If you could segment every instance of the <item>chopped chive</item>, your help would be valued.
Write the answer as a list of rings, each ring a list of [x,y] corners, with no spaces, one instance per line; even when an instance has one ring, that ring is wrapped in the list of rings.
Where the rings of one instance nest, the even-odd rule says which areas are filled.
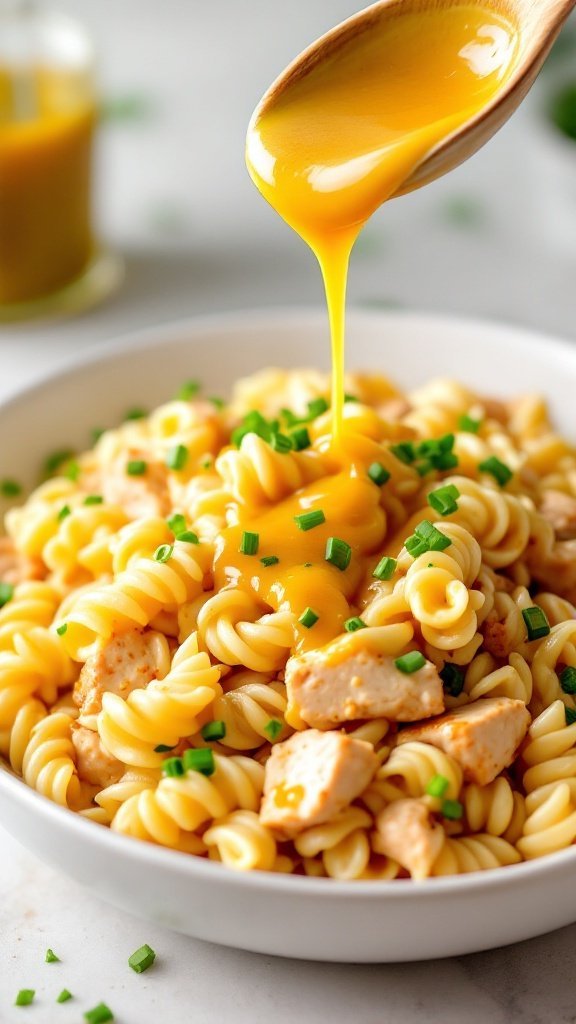
[[[95,427],[91,429],[90,434],[91,440],[93,445],[97,444],[97,443],[106,431],[106,428]]]
[[[10,498],[19,496],[22,492],[22,486],[16,481],[12,479],[5,479],[0,482],[0,494],[4,497]]]
[[[215,720],[208,723],[200,730],[202,738],[207,741],[216,741],[225,738],[226,734],[226,723],[222,720]]]
[[[48,948],[45,955],[45,962],[48,963],[60,962],[60,958],[57,956],[51,948]]]
[[[296,451],[304,450],[310,447],[311,441],[307,427],[299,427],[291,432],[290,436],[293,447]]]
[[[64,471],[64,476],[69,479],[73,482],[77,482],[78,479],[81,473],[81,468],[79,463],[75,460],[71,460],[66,467]]]
[[[428,504],[437,512],[443,516],[452,514],[458,510],[458,505],[456,499],[461,496],[458,488],[454,485],[450,484],[439,488],[429,493],[427,497]]]
[[[443,668],[438,674],[442,680],[444,689],[447,694],[453,697],[457,697],[462,693],[464,686],[464,672],[457,666],[450,662],[446,662]]]
[[[458,458],[452,451],[455,439],[454,434],[450,433],[438,438],[433,438],[420,442],[415,449],[415,456],[422,460],[415,465],[419,475],[423,476],[432,469],[443,470],[454,468],[458,465]]]
[[[308,413],[310,419],[314,419],[321,415],[328,410],[329,406],[327,400],[321,396],[312,400],[307,403]]]
[[[84,1018],[87,1024],[107,1024],[115,1019],[112,1012],[106,1004],[100,1003],[91,1010],[84,1013]]]
[[[508,466],[496,457],[492,456],[478,464],[478,468],[481,472],[485,472],[491,475],[502,488],[512,479],[513,473]]]
[[[156,957],[156,953],[148,944],[144,944],[129,957],[128,962],[129,966],[137,973],[142,973],[152,966]]]
[[[438,774],[433,776],[427,785],[425,791],[427,795],[434,797],[443,798],[449,786],[449,781],[445,776]]]
[[[178,777],[184,775],[184,767],[182,757],[174,757],[165,759],[162,764],[162,770],[164,775],[168,777]]]
[[[356,396],[350,393],[345,392],[344,395],[344,403],[356,402],[357,403],[361,400]]]
[[[560,685],[564,693],[571,694],[576,694],[576,668],[570,666],[566,666],[561,673],[559,677]]]
[[[155,561],[162,563],[166,563],[171,557],[173,553],[174,549],[174,545],[167,544],[163,544],[158,547],[154,553],[153,557]]]
[[[310,607],[308,606],[299,617],[298,622],[306,628],[309,629],[313,627],[319,619],[319,615]]]
[[[58,996],[56,1000],[57,1003],[64,1003],[68,1001],[72,998],[72,994],[68,989],[63,989]]]
[[[325,560],[336,567],[341,571],[345,571],[348,567],[350,563],[352,554],[352,548],[347,542],[335,537],[331,537],[327,540],[325,552]]]
[[[396,559],[387,556],[383,556],[373,571],[373,577],[382,581],[386,581],[391,579],[396,569],[397,565]]]
[[[154,752],[163,753],[169,752],[175,749],[177,745],[170,746],[163,744],[159,744],[154,748]]]
[[[423,477],[425,476],[434,469],[433,462],[429,459],[421,460],[415,463],[414,467],[419,476]]]
[[[74,451],[68,449],[54,452],[46,458],[44,465],[45,472],[50,475],[55,473],[64,463],[73,458],[75,454]]]
[[[14,585],[10,583],[0,581],[0,608],[7,604],[12,598],[14,593]]]
[[[373,462],[368,468],[367,472],[370,479],[378,486],[383,486],[390,478],[391,474],[380,462]]]
[[[184,752],[183,759],[183,763],[184,771],[195,771],[207,776],[214,774],[216,767],[213,751],[209,748],[201,748],[197,749],[189,749]]]
[[[240,553],[251,556],[257,554],[259,546],[259,535],[257,532],[243,531],[239,549]]]
[[[189,456],[188,448],[185,445],[179,444],[170,449],[167,454],[165,462],[168,468],[177,471],[183,470],[188,460]]]
[[[277,719],[270,719],[266,726],[264,727],[264,731],[269,737],[272,742],[274,742],[282,731],[283,727],[283,723]]]
[[[565,721],[567,726],[569,726],[576,723],[576,709],[565,706]]]
[[[421,652],[415,650],[409,652],[395,660],[394,664],[399,670],[405,674],[411,674],[423,668],[426,664],[426,660],[424,656]]]
[[[177,536],[186,530],[186,519],[184,515],[176,513],[167,518],[167,524],[170,530]]]
[[[261,413],[257,410],[251,410],[243,419],[241,424],[232,432],[231,439],[233,444],[239,448],[244,437],[249,434],[253,433],[267,441],[269,441],[273,431],[274,424],[269,423]]]
[[[467,414],[462,414],[458,420],[458,427],[460,431],[477,434],[481,426],[482,421],[471,417]]]
[[[544,612],[539,606],[532,606],[522,610],[522,614],[527,630],[529,641],[539,639],[550,634],[550,625]]]
[[[185,401],[189,400],[197,395],[201,389],[200,382],[192,379],[184,382],[178,391],[176,395],[177,400]]]
[[[265,567],[269,567],[273,565],[278,564],[280,560],[279,560],[278,556],[274,555],[269,556],[261,557],[260,561]]]
[[[457,800],[444,800],[442,806],[442,815],[449,820],[458,820],[462,818],[463,814],[463,805]]]
[[[284,434],[277,432],[271,434],[270,443],[271,447],[276,451],[283,454],[287,453],[292,450],[292,442],[291,438]]]
[[[126,466],[126,473],[131,476],[140,476],[145,474],[147,470],[147,462],[144,460],[129,460]]]
[[[221,410],[225,407],[226,403],[221,397],[217,396],[209,396],[208,399],[215,407],[216,409]]]
[[[128,410],[125,415],[124,418],[125,421],[134,421],[146,418],[147,414],[147,411],[143,409],[138,407],[133,408]]]
[[[413,442],[409,441],[404,441],[394,445],[391,445],[389,450],[397,459],[405,464],[409,465],[415,461],[415,450]]]
[[[304,513],[298,514],[293,518],[300,530],[307,531],[325,523],[325,515],[322,509],[315,509]]]
[[[405,544],[406,550],[416,559],[422,554],[428,551],[442,551],[451,545],[451,540],[434,527],[431,522],[427,520],[423,520],[415,528],[414,534],[406,539]]]
[[[202,469],[207,470],[211,468],[213,463],[213,460],[211,456],[206,458],[200,463]]]
[[[93,506],[102,504],[104,500],[102,495],[93,494],[85,497],[83,504],[86,506]]]
[[[66,504],[59,511],[57,515],[57,522],[61,522],[71,514],[71,510],[70,506]]]
[[[35,995],[35,990],[29,989],[23,989],[18,992],[16,997],[14,1005],[19,1006],[26,1006],[31,1005],[34,999]]]
[[[67,632],[68,626],[66,622],[57,627],[56,631],[59,636],[63,636]]]
[[[195,544],[199,544],[199,540],[198,536],[194,531],[186,530],[181,533],[177,533],[176,540],[179,542],[190,543]]]
[[[348,632],[355,632],[368,626],[360,617],[356,616],[348,619],[344,623],[344,629]]]
[[[302,423],[302,419],[295,415],[293,411],[287,408],[281,408],[280,413],[285,421],[288,428],[294,427],[301,423]]]

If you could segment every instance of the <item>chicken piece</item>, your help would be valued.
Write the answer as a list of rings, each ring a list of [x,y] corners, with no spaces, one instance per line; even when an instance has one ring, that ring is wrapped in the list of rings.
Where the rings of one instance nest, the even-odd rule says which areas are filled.
[[[381,418],[392,423],[396,423],[411,411],[410,403],[403,397],[399,396],[390,399],[384,402],[379,406],[377,411]]]
[[[381,811],[376,820],[376,830],[372,842],[375,851],[391,858],[408,871],[413,879],[420,880],[429,877],[434,863],[441,851],[445,838],[444,830],[440,824],[434,822],[427,807],[420,800],[410,799],[400,799],[391,803]]]
[[[558,540],[571,540],[576,538],[576,498],[557,490],[550,489],[544,491],[539,510],[541,515],[551,524]]]
[[[264,794],[260,815],[262,823],[289,838],[306,828],[326,822],[348,806],[368,786],[380,763],[370,743],[351,738],[340,732],[323,733],[315,730],[308,730],[293,735],[290,739],[274,746],[265,768]]]
[[[428,743],[443,750],[461,766],[465,779],[483,786],[491,783],[503,769],[510,765],[531,721],[529,712],[522,701],[503,697],[479,699],[473,703],[459,707],[432,721],[421,726],[409,726],[398,735],[398,745],[415,740]]]
[[[125,770],[122,763],[106,751],[97,733],[85,727],[75,723],[72,730],[72,740],[76,753],[76,762],[79,775],[81,779],[89,784],[103,788],[119,781]]]
[[[95,491],[103,495],[105,502],[121,507],[129,518],[136,519],[143,517],[166,517],[171,509],[167,467],[162,463],[154,460],[145,452],[132,449],[115,460],[99,475],[99,481],[90,484]],[[141,461],[146,464],[146,471],[141,475],[131,475],[127,473],[127,463]]]
[[[170,656],[167,640],[163,634],[153,631],[134,628],[126,632],[114,634],[108,641],[101,643],[97,651],[86,660],[74,689],[74,701],[80,708],[83,715],[97,714],[101,709],[103,692],[109,691],[126,698],[133,690],[146,687],[154,678],[163,678],[169,666]]]
[[[306,723],[316,728],[329,728],[336,724],[359,719],[386,718],[392,721],[412,722],[440,714],[444,709],[443,686],[436,667],[430,662],[412,674],[403,673],[394,665],[394,659],[365,650],[353,654],[341,661],[332,662],[316,652],[290,659],[286,669],[286,682],[289,700]]]
[[[17,551],[11,537],[0,537],[0,581],[6,583],[14,585],[27,581],[41,579],[45,574],[44,566],[40,559],[30,557]]]
[[[576,595],[576,540],[556,541],[549,556],[544,560],[537,557],[529,560],[529,566],[535,579],[546,588],[572,601]]]

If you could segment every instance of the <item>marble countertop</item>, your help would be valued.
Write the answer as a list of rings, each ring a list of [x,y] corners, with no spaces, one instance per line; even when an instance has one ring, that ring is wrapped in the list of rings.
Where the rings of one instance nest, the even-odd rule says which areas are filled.
[[[288,6],[278,0],[220,0],[219,5],[181,0],[114,0],[114,5],[85,0],[61,0],[60,6],[82,16],[91,27],[102,54],[101,78],[108,111],[100,146],[99,218],[104,236],[126,257],[125,287],[105,305],[74,321],[0,329],[0,397],[115,335],[146,325],[215,310],[321,302],[320,282],[311,257],[254,192],[243,169],[243,134],[253,104],[274,75],[307,41],[361,5],[347,0],[295,0]],[[508,949],[431,963],[349,967],[279,960],[202,944],[132,918],[109,907],[42,864],[0,831],[0,1024],[79,1022],[84,1011],[103,999],[113,1008],[117,1024],[192,1021],[196,1024],[315,1024],[328,1019],[334,1024],[568,1024],[576,1021],[572,968],[576,950],[576,926]],[[574,276],[576,265],[576,148],[554,135],[542,114],[576,52],[568,47],[568,58],[555,61],[517,116],[481,154],[448,178],[379,212],[363,235],[353,261],[350,286],[351,302],[364,307],[401,306],[449,311],[509,320],[575,338]],[[146,941],[159,953],[157,963],[147,975],[135,976],[126,965],[127,956]],[[12,1008],[15,993],[22,987],[37,988],[36,1004],[29,1009]],[[64,986],[76,997],[61,1007],[52,1001]],[[43,961],[47,946],[54,948],[63,962],[47,966]]]

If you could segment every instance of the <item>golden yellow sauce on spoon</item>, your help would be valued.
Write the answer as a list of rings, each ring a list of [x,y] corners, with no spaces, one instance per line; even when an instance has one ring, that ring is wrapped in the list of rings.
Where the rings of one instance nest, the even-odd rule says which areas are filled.
[[[247,166],[256,186],[279,214],[301,235],[317,256],[324,277],[332,340],[332,396],[334,441],[341,439],[344,371],[344,310],[349,253],[362,227],[379,205],[400,191],[414,169],[440,143],[490,101],[512,71],[518,46],[518,29],[505,17],[487,6],[467,4],[410,9],[392,8],[388,15],[335,44],[332,52],[297,75],[255,111],[247,136]]]

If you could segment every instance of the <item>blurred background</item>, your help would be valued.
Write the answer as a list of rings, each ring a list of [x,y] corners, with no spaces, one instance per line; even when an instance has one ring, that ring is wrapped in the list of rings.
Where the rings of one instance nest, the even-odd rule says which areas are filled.
[[[98,57],[100,113],[97,154],[96,222],[108,243],[125,257],[126,275],[123,285],[107,302],[75,318],[57,322],[0,326],[0,352],[12,386],[34,373],[39,364],[55,366],[90,344],[138,327],[205,312],[275,305],[321,304],[320,277],[310,252],[259,197],[244,167],[244,135],[252,109],[271,80],[309,41],[365,4],[351,0],[222,0],[217,3],[177,0],[59,0],[58,9],[82,21],[94,40]],[[349,290],[351,304],[367,308],[411,308],[457,312],[515,322],[576,338],[576,21],[570,21],[563,32],[534,90],[516,116],[484,150],[448,177],[381,210],[364,230],[353,256]]]

